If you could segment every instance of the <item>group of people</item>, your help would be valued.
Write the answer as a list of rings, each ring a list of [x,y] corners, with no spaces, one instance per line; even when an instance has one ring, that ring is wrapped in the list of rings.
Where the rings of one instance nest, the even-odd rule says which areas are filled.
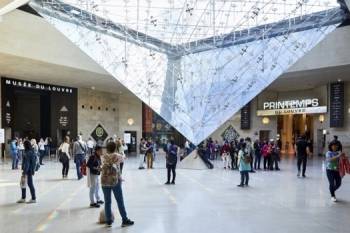
[[[254,172],[261,169],[261,165],[262,161],[264,170],[280,170],[279,166],[280,156],[280,147],[277,139],[276,142],[272,139],[268,141],[266,139],[265,141],[255,140],[253,143],[250,137],[246,137],[239,140],[233,140],[230,142],[226,140],[222,145],[215,141],[215,142],[210,138],[207,140],[205,148],[206,148],[206,157],[211,160],[215,160],[220,156],[223,162],[223,169],[239,169],[239,152],[242,148],[243,144],[245,144],[245,152],[249,157],[251,172]]]
[[[21,160],[22,160],[25,149],[24,144],[25,141],[30,141],[36,155],[38,156],[40,165],[44,165],[42,161],[44,156],[48,156],[50,155],[52,140],[48,136],[45,140],[42,138],[40,138],[39,142],[34,138],[31,139],[27,138],[23,138],[25,139],[15,137],[10,143],[9,150],[11,156],[12,162],[12,170],[14,170],[18,169],[18,165]]]
[[[89,189],[90,207],[97,208],[104,204],[104,220],[107,226],[111,226],[114,220],[111,208],[112,198],[112,192],[116,200],[119,212],[122,218],[122,227],[129,226],[135,224],[127,216],[124,203],[122,188],[123,179],[122,174],[124,162],[126,158],[127,147],[122,139],[109,140],[106,145],[106,151],[104,154],[102,146],[93,142],[91,138],[85,143],[80,134],[72,144],[68,136],[64,137],[64,141],[59,148],[59,160],[62,164],[62,179],[67,178],[69,169],[69,162],[72,158],[76,165],[77,179],[80,180],[86,175]],[[249,186],[249,173],[260,169],[261,159],[263,158],[264,169],[269,170],[279,170],[278,164],[280,157],[279,143],[272,140],[268,141],[262,141],[256,140],[253,144],[251,139],[248,137],[239,141],[225,142],[222,146],[215,142],[213,147],[213,142],[210,138],[205,144],[198,145],[198,150],[205,154],[209,159],[213,159],[212,154],[218,152],[223,161],[224,169],[239,169],[241,180],[237,187],[244,187]],[[21,192],[21,198],[18,203],[26,203],[26,186],[28,185],[31,195],[31,199],[28,203],[36,203],[36,198],[35,189],[33,181],[34,174],[39,170],[40,164],[40,146],[33,142],[33,140],[24,140],[21,155],[22,161]],[[335,192],[341,185],[342,177],[346,171],[350,174],[350,166],[347,158],[342,151],[342,146],[335,136],[333,141],[329,144],[329,149],[326,155],[326,162],[327,174],[332,201],[337,201]],[[169,140],[163,147],[166,157],[167,179],[165,185],[175,184],[176,174],[176,166],[178,161],[179,147],[175,144],[174,140]],[[305,136],[300,136],[295,144],[295,148],[297,159],[298,177],[306,177],[306,171],[307,157],[310,153]],[[153,168],[155,145],[151,139],[141,139],[139,147],[140,153],[140,168],[142,170],[145,160],[149,169]],[[12,140],[13,146],[20,147],[21,141]],[[99,191],[102,186],[104,201],[102,200]],[[14,170],[17,166],[15,161],[14,166]]]

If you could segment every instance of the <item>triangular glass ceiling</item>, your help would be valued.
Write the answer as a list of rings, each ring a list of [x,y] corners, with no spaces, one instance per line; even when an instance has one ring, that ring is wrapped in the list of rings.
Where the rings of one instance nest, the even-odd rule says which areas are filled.
[[[92,1],[82,0],[67,0],[63,1],[49,0],[35,0],[30,3],[33,8],[126,87],[196,145],[208,136],[298,60],[316,45],[345,19],[346,15],[339,7],[336,0],[276,0],[272,1],[264,0],[246,1],[230,0],[203,0],[199,1],[169,0],[127,0],[123,1],[107,0]]]

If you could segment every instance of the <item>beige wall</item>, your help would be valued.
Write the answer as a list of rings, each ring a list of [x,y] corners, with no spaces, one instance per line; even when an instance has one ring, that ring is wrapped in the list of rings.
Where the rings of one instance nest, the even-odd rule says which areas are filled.
[[[142,108],[141,101],[132,95],[120,94],[115,94],[80,88],[78,91],[78,133],[82,133],[84,140],[88,139],[90,135],[97,125],[100,124],[104,127],[108,134],[108,137],[112,137],[115,135],[122,138],[124,131],[137,131],[138,138],[140,138],[142,131]],[[131,117],[134,121],[134,125],[129,125],[127,121]],[[85,108],[82,108],[83,104]]]
[[[115,94],[108,93],[96,91],[89,89],[78,89],[78,133],[82,133],[84,139],[86,140],[90,135],[97,125],[100,124],[104,127],[110,137],[119,132],[118,107],[119,95]],[[84,104],[84,108],[82,107]],[[108,108],[108,110],[105,109]]]

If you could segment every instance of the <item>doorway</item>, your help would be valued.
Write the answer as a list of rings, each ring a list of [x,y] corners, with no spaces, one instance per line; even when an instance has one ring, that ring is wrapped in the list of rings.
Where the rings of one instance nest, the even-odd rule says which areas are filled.
[[[277,131],[280,136],[281,140],[281,152],[284,154],[294,155],[295,153],[294,146],[297,139],[300,135],[305,135],[311,146],[312,147],[313,143],[313,115],[307,114],[290,114],[288,115],[282,115],[278,116]],[[310,148],[311,152],[314,149]]]
[[[51,111],[50,98],[49,94],[45,93],[41,93],[33,91],[19,90],[14,90],[14,108],[13,135],[20,138],[35,138],[39,139],[41,137],[45,138],[50,135],[50,118]]]

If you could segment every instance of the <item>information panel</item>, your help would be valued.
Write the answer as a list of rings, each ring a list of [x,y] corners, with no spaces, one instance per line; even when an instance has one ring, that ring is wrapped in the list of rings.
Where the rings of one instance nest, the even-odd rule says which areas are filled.
[[[335,83],[331,83],[330,86],[330,127],[334,128],[339,127],[343,127],[344,123],[344,83],[342,82],[337,82]]]

